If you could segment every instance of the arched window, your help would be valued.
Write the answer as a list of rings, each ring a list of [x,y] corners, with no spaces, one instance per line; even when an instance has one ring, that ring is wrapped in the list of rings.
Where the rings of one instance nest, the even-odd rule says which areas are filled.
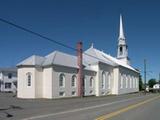
[[[92,87],[93,87],[93,77],[90,78],[89,86]]]
[[[132,87],[132,81],[130,75],[129,78],[130,84],[129,85],[131,89]]]
[[[134,88],[136,88],[136,78],[134,76]]]
[[[126,88],[128,88],[128,77],[126,75]]]
[[[130,88],[130,82],[129,75],[127,76],[128,84],[128,88]]]
[[[122,46],[120,46],[119,51],[120,51],[120,55],[124,54],[123,53],[123,49]]]
[[[111,87],[111,75],[112,74],[108,73],[108,89],[112,88]]]
[[[64,74],[60,74],[59,79],[59,87],[64,87],[65,85],[65,75]]]
[[[137,88],[137,78],[135,76],[135,88]]]
[[[29,71],[26,75],[27,77],[27,86],[31,86],[31,85],[32,81],[31,83],[32,79],[32,75]]]
[[[105,87],[106,79],[106,75],[104,71],[102,73],[102,86],[103,90]]]
[[[126,86],[126,75],[123,75],[123,88],[127,87]]]
[[[76,87],[76,83],[77,79],[76,75],[73,75],[72,78],[71,85],[72,87]]]
[[[124,75],[120,74],[120,88],[123,88],[123,76]]]
[[[139,82],[139,80],[136,76],[136,88],[138,88]]]
[[[134,77],[132,75],[132,88],[134,88]]]

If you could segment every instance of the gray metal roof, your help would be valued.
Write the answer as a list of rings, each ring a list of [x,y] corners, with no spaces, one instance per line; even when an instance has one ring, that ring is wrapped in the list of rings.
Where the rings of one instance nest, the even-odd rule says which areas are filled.
[[[118,60],[118,59],[107,54],[102,51],[99,50],[92,47],[90,48],[83,53],[86,53],[87,55],[84,54],[84,59],[91,64],[95,64],[97,62],[102,62],[108,64],[112,66],[122,66],[129,69],[133,70],[137,72],[138,71],[129,65],[120,60]],[[92,56],[87,56],[90,55]],[[93,56],[95,57],[90,57]]]
[[[45,60],[45,58],[40,56],[34,55],[31,56],[21,62],[17,64],[17,66],[26,65],[40,66],[42,66],[42,65]]]
[[[44,57],[40,56],[34,55],[26,59],[18,64],[16,65],[18,66],[29,65],[38,66],[45,67],[43,66],[55,65],[59,65],[69,67],[78,68],[77,61],[77,57],[73,55],[72,55],[57,51],[55,51],[51,53]],[[100,62],[113,66],[117,66],[119,65],[135,71],[137,71],[134,68],[111,56],[103,52],[92,47],[91,47],[83,53],[83,64],[85,67],[84,69],[92,70],[95,71],[88,65],[94,64]]]
[[[62,52],[56,51],[53,52],[49,54],[50,55],[45,56],[45,60],[43,64],[43,66],[52,65],[59,65],[71,67],[78,68],[77,63],[77,57],[73,55],[67,54]]]
[[[92,47],[90,48],[84,52],[83,57],[86,62],[90,64],[94,64],[100,62],[113,66],[116,66],[117,64],[109,59],[107,59],[103,56],[102,51],[100,51]]]
[[[77,63],[77,57],[73,55],[67,54],[62,52],[56,51],[53,52],[46,56],[45,57],[34,55],[30,57],[29,57],[21,62],[17,64],[17,67],[22,66],[39,66],[43,67],[44,66],[55,65],[59,65],[71,67],[78,68]]]

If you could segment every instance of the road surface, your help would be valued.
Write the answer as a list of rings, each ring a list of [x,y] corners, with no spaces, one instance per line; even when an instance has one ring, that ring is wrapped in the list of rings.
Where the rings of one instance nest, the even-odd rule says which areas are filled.
[[[19,119],[24,120],[109,120],[159,120],[160,108],[160,95],[158,94],[149,94],[145,95],[139,94],[130,94],[129,95],[111,96],[101,97],[97,97],[75,98],[71,99],[51,100],[19,100],[15,99],[12,104],[19,106],[21,109],[18,110],[14,109],[7,110],[6,112],[14,116],[11,117],[6,119],[17,120]]]

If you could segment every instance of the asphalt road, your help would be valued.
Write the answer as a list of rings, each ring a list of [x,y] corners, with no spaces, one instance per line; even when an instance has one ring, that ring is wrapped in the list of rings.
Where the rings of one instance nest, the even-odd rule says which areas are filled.
[[[16,120],[20,119],[27,120],[77,120],[103,120],[107,119],[112,120],[159,120],[160,102],[160,95],[158,94],[149,94],[145,95],[139,94],[130,94],[129,95],[111,96],[101,97],[97,97],[75,98],[70,99],[50,100],[46,100],[42,99],[36,100],[22,100],[15,98],[13,98],[8,96],[2,97],[0,97],[0,120]],[[11,117],[6,117],[6,113],[12,115]],[[4,110],[4,108],[8,108],[7,107],[11,109]],[[4,105],[3,102],[7,104]]]

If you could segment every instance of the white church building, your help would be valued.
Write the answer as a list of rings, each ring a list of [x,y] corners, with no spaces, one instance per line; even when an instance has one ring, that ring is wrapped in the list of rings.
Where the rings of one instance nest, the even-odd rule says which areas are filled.
[[[93,44],[90,48],[83,52],[82,57],[83,55],[82,64],[83,68],[82,72],[83,76],[83,81],[81,84],[78,80],[78,73],[79,67],[77,62],[79,57],[58,51],[55,51],[45,56],[40,56],[34,55],[24,60],[17,65],[18,69],[18,85],[17,92],[18,90],[17,98],[48,98],[50,99],[66,97],[74,97],[79,96],[79,88],[83,88],[83,96],[90,96],[92,95],[97,96],[102,96],[111,94],[115,94],[115,95],[131,93],[139,91],[139,72],[131,66],[129,61],[128,54],[128,47],[126,43],[126,39],[124,35],[122,20],[122,16],[120,16],[120,28],[118,41],[117,56],[116,58],[109,55],[93,47]]]

